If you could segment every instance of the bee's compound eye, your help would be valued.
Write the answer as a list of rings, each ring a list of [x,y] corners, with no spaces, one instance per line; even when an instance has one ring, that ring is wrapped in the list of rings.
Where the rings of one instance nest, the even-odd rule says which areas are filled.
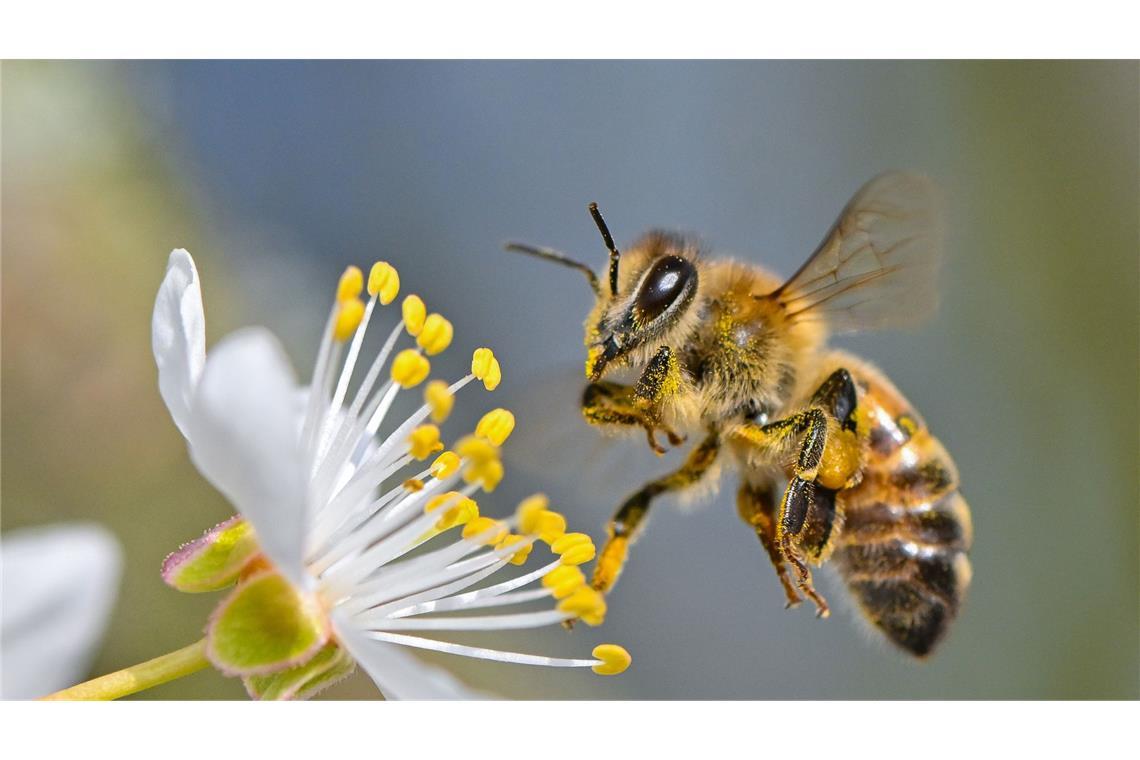
[[[645,323],[655,319],[668,309],[686,290],[695,273],[692,263],[682,257],[674,255],[668,255],[656,260],[644,278],[637,294],[635,303],[638,315]]]

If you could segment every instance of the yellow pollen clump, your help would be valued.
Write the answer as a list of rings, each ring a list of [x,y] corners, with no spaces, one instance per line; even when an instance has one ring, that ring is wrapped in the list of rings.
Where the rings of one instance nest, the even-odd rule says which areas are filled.
[[[616,675],[622,673],[630,666],[632,659],[630,654],[623,647],[613,644],[603,644],[593,648],[592,655],[601,662],[591,667],[594,673],[601,675]]]
[[[566,533],[554,541],[551,545],[551,551],[560,555],[563,565],[581,565],[593,559],[596,554],[596,550],[591,538],[587,535],[582,533]]]
[[[431,417],[434,422],[441,423],[447,419],[454,405],[454,396],[450,391],[447,383],[441,380],[433,380],[425,386],[424,399],[431,409]]]
[[[551,590],[553,597],[560,600],[569,596],[586,584],[586,577],[578,567],[563,565],[548,573],[542,578],[542,585]]]
[[[356,298],[351,296],[347,299],[339,301],[334,329],[334,337],[337,341],[342,342],[349,340],[353,335],[363,319],[365,308],[363,303]]]
[[[391,379],[405,389],[416,386],[426,378],[430,372],[430,362],[415,349],[405,349],[399,353],[393,361],[391,369]]]
[[[404,489],[413,493],[421,491],[425,486],[424,482],[417,478],[412,478],[405,481],[403,484]]]
[[[438,427],[429,424],[418,427],[408,437],[409,452],[414,459],[421,460],[425,459],[436,451],[441,451],[444,447],[440,440],[440,431]]]
[[[518,551],[513,554],[508,561],[512,564],[519,566],[524,565],[533,548],[533,544],[527,541],[525,536],[509,534],[499,540],[495,547],[498,549],[505,549],[518,544],[523,544]]]
[[[402,304],[402,316],[407,332],[414,337],[418,336],[423,328],[426,317],[426,308],[421,298],[417,295],[412,294],[406,297]]]
[[[486,439],[495,446],[502,446],[515,427],[515,417],[509,410],[498,408],[487,413],[481,418],[475,429],[475,435]]]
[[[362,291],[364,284],[362,271],[357,266],[349,266],[341,276],[338,283],[336,297],[338,302],[343,302],[356,299]]]
[[[585,361],[585,375],[587,379],[593,378],[594,370],[598,360],[603,352],[602,346],[591,346],[587,352],[587,357]]]
[[[378,296],[382,305],[388,305],[395,299],[399,292],[400,282],[397,270],[386,262],[377,262],[371,267],[367,285],[368,293],[372,296]]]
[[[478,348],[473,354],[471,372],[477,379],[481,380],[488,391],[492,391],[501,383],[501,367],[490,348]]]
[[[507,528],[494,519],[480,516],[467,523],[462,532],[462,537],[466,539],[473,539],[487,533],[482,542],[486,545],[494,545],[504,536],[508,533]]]
[[[451,343],[453,335],[453,327],[451,323],[439,314],[434,313],[426,317],[417,339],[417,343],[429,356],[438,354],[445,350]]]
[[[603,623],[607,607],[604,597],[600,592],[587,586],[582,586],[557,604],[558,611],[579,618],[592,627]]]
[[[430,471],[433,477],[440,479],[446,478],[452,475],[458,470],[461,461],[459,457],[455,452],[450,451],[446,451],[437,457],[431,466]]]

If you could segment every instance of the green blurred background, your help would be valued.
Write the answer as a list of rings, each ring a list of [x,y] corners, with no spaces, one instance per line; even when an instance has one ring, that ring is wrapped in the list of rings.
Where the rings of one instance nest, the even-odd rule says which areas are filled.
[[[975,521],[974,586],[956,630],[933,661],[918,667],[867,641],[841,614],[821,623],[804,611],[787,612],[766,560],[733,512],[731,486],[693,515],[662,508],[636,551],[603,631],[512,633],[506,646],[565,655],[611,639],[633,650],[636,665],[619,680],[435,657],[478,687],[517,697],[666,698],[1115,698],[1140,696],[1140,567],[1138,563],[1138,146],[1139,72],[1135,62],[818,63],[4,63],[2,69],[2,529],[89,518],[108,525],[124,543],[128,571],[96,672],[122,667],[195,640],[217,597],[180,595],[161,584],[157,569],[165,554],[230,513],[227,503],[197,475],[158,395],[149,344],[149,315],[168,251],[186,246],[202,271],[209,341],[243,324],[264,323],[282,336],[302,377],[307,375],[335,276],[345,265],[387,258],[409,286],[456,320],[458,347],[495,344],[507,374],[497,402],[529,409],[537,392],[549,411],[520,417],[520,436],[546,465],[509,470],[500,507],[541,486],[577,525],[596,535],[624,493],[673,462],[636,461],[612,479],[587,477],[565,447],[591,447],[598,436],[574,415],[574,392],[549,380],[581,362],[580,324],[591,301],[574,277],[499,252],[508,237],[557,246],[600,264],[604,257],[583,208],[598,199],[621,245],[652,225],[699,231],[712,246],[788,273],[810,251],[851,191],[884,168],[912,167],[933,175],[946,191],[950,229],[939,316],[915,333],[862,336],[841,343],[880,364],[911,399],[957,460]],[[244,697],[240,684],[209,671],[141,695],[145,698]],[[371,683],[359,674],[325,694],[331,698],[375,697]]]

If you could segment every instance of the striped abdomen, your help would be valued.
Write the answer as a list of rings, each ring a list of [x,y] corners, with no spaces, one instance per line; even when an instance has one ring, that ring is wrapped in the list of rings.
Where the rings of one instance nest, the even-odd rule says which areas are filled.
[[[860,435],[868,438],[863,480],[856,487],[837,494],[843,521],[831,558],[867,618],[895,644],[919,657],[929,654],[954,620],[970,581],[971,569],[966,553],[973,537],[969,508],[958,492],[958,475],[952,459],[898,390],[873,368],[849,366],[858,390],[857,424]]]

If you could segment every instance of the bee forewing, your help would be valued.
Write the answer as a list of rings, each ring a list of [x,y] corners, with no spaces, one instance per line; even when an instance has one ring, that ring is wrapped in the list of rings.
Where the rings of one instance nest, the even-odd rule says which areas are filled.
[[[795,320],[824,320],[832,332],[850,332],[911,324],[931,314],[936,306],[936,279],[942,236],[939,194],[933,182],[923,175],[891,171],[866,183],[849,202],[817,250],[787,282],[772,294]]]

